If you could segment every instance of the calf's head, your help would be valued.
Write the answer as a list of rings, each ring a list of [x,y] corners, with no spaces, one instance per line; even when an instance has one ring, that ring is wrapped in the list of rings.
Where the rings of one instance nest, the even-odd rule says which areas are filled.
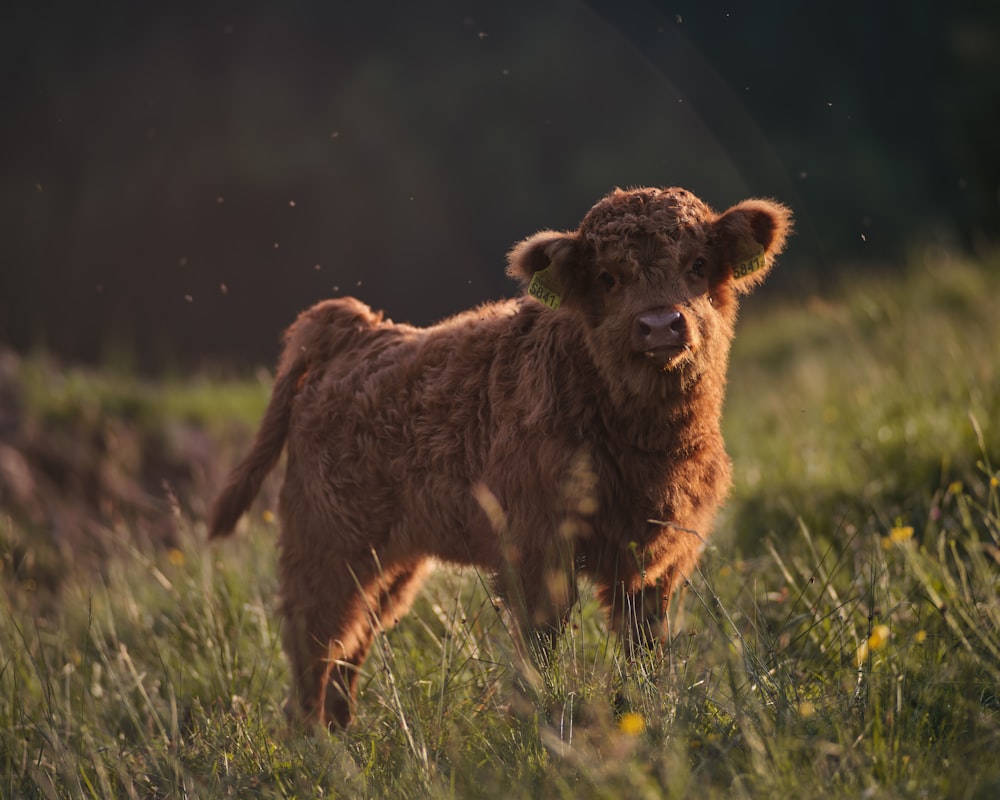
[[[598,368],[630,394],[646,393],[674,378],[684,382],[712,370],[724,372],[737,311],[737,295],[751,290],[764,281],[791,230],[791,213],[786,207],[769,200],[746,200],[719,214],[686,190],[677,188],[614,190],[590,210],[575,232],[542,231],[516,245],[509,254],[509,274],[523,282],[529,293],[558,313],[575,317]]]

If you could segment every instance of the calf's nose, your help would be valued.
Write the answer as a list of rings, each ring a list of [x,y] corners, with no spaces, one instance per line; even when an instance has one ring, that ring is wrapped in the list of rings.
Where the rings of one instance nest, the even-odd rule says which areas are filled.
[[[632,330],[632,346],[635,351],[642,352],[667,348],[679,348],[687,344],[687,325],[683,314],[675,309],[657,309],[638,315],[635,319]]]

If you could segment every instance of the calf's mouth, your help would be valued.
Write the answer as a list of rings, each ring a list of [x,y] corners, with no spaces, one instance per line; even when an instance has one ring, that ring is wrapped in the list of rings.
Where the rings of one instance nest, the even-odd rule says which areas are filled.
[[[657,367],[663,370],[671,369],[689,350],[689,348],[686,344],[677,346],[664,346],[651,348],[643,352],[642,356]]]

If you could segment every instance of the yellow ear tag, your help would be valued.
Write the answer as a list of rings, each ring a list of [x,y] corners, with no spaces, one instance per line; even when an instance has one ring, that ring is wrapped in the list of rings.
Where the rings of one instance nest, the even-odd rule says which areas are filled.
[[[561,303],[561,296],[551,287],[551,266],[534,273],[528,287],[528,293],[551,309],[556,311]]]
[[[763,247],[758,249],[753,255],[737,264],[734,268],[733,273],[734,280],[738,280],[758,271],[766,266],[766,261]]]

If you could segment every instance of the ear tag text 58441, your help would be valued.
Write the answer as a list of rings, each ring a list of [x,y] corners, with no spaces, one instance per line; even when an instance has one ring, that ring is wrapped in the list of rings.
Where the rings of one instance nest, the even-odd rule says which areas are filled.
[[[553,310],[557,310],[561,302],[561,297],[553,287],[553,277],[550,271],[551,265],[534,273],[528,287],[528,293],[548,307]]]

